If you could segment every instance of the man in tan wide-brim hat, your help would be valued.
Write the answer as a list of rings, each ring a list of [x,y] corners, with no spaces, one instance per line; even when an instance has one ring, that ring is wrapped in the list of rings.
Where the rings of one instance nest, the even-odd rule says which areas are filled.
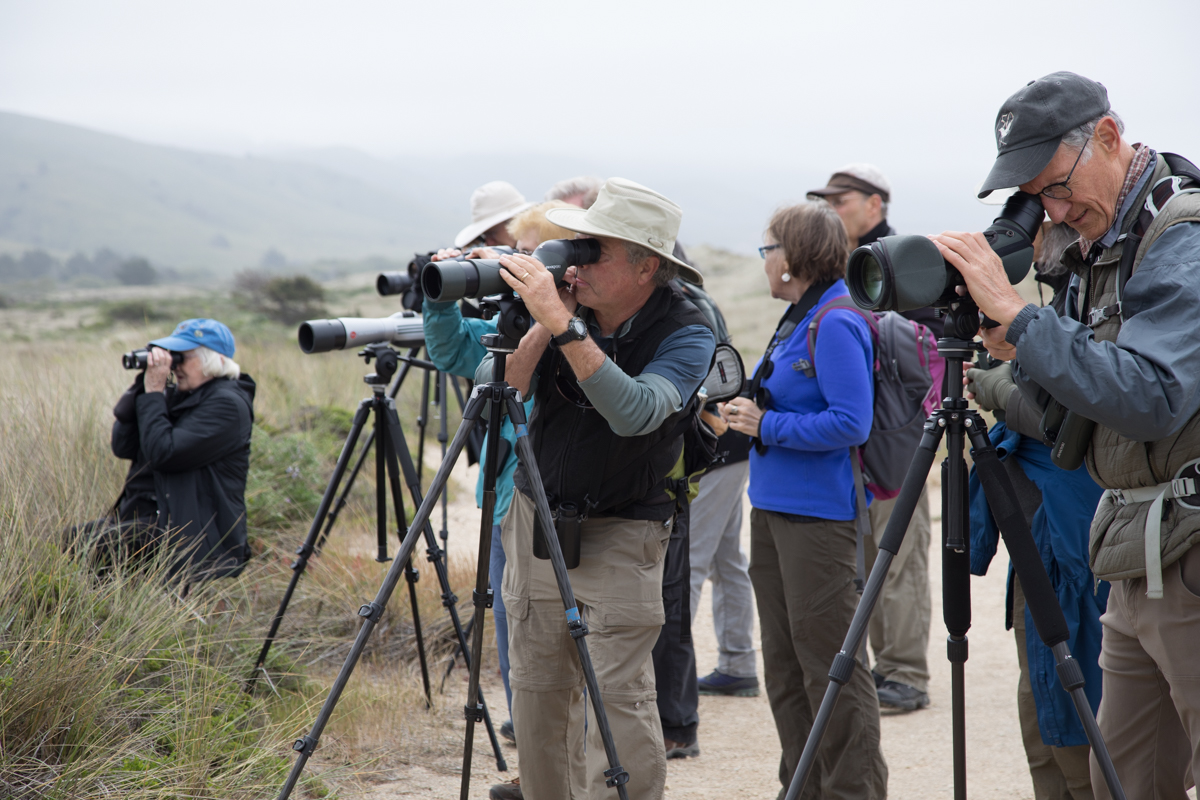
[[[682,476],[682,432],[694,412],[696,392],[708,371],[716,341],[703,313],[667,284],[678,273],[699,284],[701,275],[671,254],[682,215],[677,204],[639,184],[615,177],[605,183],[589,210],[560,208],[546,214],[553,223],[598,240],[601,257],[594,263],[568,269],[562,289],[539,260],[520,254],[502,257],[502,276],[524,301],[535,323],[506,364],[510,384],[535,399],[527,430],[552,510],[573,504],[588,517],[576,531],[564,527],[563,536],[579,536],[581,558],[568,575],[590,632],[587,641],[631,798],[661,798],[665,786],[666,762],[661,725],[656,706],[652,651],[664,619],[662,596],[663,560],[677,507],[674,481]],[[515,473],[515,494],[501,534],[508,559],[501,588],[508,609],[513,720],[521,751],[520,789],[526,800],[613,796],[603,774],[609,767],[596,720],[589,722],[584,746],[584,681],[550,564],[533,556],[534,517],[531,477],[523,464]],[[490,356],[476,373],[486,382],[491,374]]]

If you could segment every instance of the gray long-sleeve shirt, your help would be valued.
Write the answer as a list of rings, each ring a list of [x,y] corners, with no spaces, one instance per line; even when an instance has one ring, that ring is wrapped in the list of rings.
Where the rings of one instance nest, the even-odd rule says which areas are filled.
[[[1044,408],[1050,395],[1071,410],[1137,441],[1155,441],[1177,432],[1200,408],[1200,336],[1195,332],[1200,321],[1200,223],[1180,223],[1168,228],[1149,249],[1122,293],[1123,323],[1115,342],[1097,342],[1087,324],[1069,317],[1060,317],[1052,308],[1024,307],[1010,326],[1005,339],[1017,347],[1013,376],[1026,397]]]

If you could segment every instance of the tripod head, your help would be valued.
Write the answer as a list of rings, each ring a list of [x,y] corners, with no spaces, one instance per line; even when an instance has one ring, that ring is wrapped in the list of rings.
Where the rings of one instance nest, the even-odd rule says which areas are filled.
[[[513,293],[501,293],[485,296],[480,302],[482,317],[489,320],[498,316],[497,327],[497,334],[488,334],[482,337],[481,342],[490,350],[510,352],[515,350],[520,340],[530,329],[533,321],[523,301]]]
[[[398,368],[400,359],[399,354],[386,343],[369,344],[357,353],[369,365],[374,358],[376,362],[375,371],[364,376],[364,382],[371,386],[374,391],[381,392],[391,381]]]

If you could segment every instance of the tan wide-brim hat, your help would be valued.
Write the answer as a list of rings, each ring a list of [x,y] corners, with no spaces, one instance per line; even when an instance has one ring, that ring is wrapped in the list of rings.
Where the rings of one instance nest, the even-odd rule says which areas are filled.
[[[587,210],[576,208],[558,208],[547,211],[546,216],[549,221],[566,229],[589,236],[616,238],[646,247],[658,255],[678,265],[681,277],[695,284],[703,284],[703,276],[695,268],[673,255],[675,242],[682,217],[681,208],[669,199],[637,183],[621,178],[611,178],[600,189],[595,203]]]
[[[526,200],[516,187],[506,181],[492,181],[474,190],[471,199],[472,222],[456,235],[454,241],[455,247],[461,248],[476,240],[484,233],[493,227],[508,220],[535,204]]]

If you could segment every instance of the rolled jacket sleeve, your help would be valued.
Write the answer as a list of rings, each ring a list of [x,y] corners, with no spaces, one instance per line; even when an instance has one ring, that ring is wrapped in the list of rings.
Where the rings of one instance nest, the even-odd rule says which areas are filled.
[[[422,308],[422,315],[426,348],[430,359],[439,370],[465,378],[474,378],[478,367],[488,353],[480,341],[482,335],[496,332],[496,320],[470,319],[464,318],[457,303],[438,303],[425,298]]]
[[[1148,251],[1121,296],[1124,321],[1115,342],[1097,342],[1090,327],[1077,320],[1059,316],[1050,308],[1025,307],[1010,326],[1007,337],[1016,347],[1018,364],[1013,376],[1027,397],[1043,405],[1046,393],[1071,410],[1137,441],[1155,441],[1178,431],[1200,408],[1200,339],[1194,333],[1200,301],[1200,223],[1180,223],[1167,230]]]

